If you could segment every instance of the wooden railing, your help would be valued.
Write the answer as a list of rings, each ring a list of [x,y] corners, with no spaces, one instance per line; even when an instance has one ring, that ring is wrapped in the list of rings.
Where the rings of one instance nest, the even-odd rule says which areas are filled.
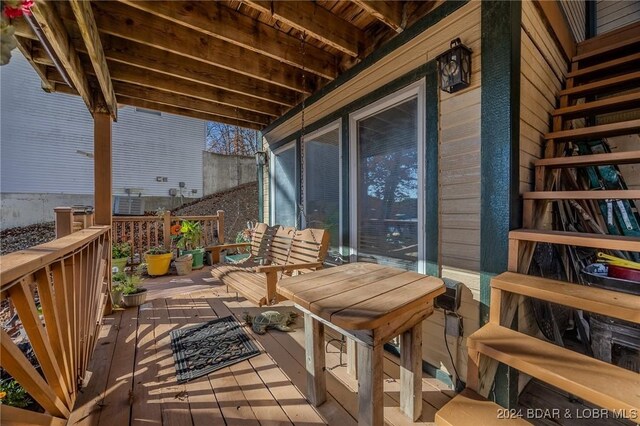
[[[179,223],[183,220],[187,220],[200,222],[203,232],[200,245],[204,247],[216,244],[224,241],[224,211],[219,210],[216,215],[198,216],[173,216],[167,211],[161,216],[113,216],[113,234],[114,244],[126,241],[132,244],[132,256],[137,253],[142,256],[149,248],[160,245],[170,249],[171,243],[171,236],[169,230],[171,226]]]
[[[17,313],[19,320],[4,324],[0,338],[0,366],[44,409],[45,414],[0,404],[0,415],[3,424],[65,424],[72,409],[96,343],[103,313],[109,294],[111,228],[107,226],[93,226],[35,247],[0,257],[0,294],[3,308],[12,314]],[[30,345],[36,360],[27,357],[19,345],[24,348]]]

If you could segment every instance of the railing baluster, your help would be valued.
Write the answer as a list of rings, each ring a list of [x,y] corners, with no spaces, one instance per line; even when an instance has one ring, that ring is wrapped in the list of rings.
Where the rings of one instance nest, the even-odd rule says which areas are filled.
[[[61,398],[58,397],[54,391],[31,364],[5,331],[1,329],[0,342],[0,356],[2,360],[2,367],[48,412],[55,416],[68,418],[70,411]]]
[[[68,382],[72,391],[72,397],[75,396],[77,390],[76,386],[75,373],[72,348],[72,331],[70,325],[69,298],[67,294],[65,261],[62,260],[53,264],[51,268],[53,276],[53,280],[55,301],[57,307],[57,311],[60,317],[58,322],[64,326],[61,330],[61,342],[64,349],[65,361],[68,365]]]
[[[69,393],[58,364],[55,352],[54,352],[40,318],[27,281],[23,279],[20,284],[12,287],[8,290],[8,294],[12,301],[18,313],[20,319],[29,338],[29,340],[47,381],[51,386],[55,392],[58,398],[65,402],[67,407],[71,407],[71,401]]]
[[[57,305],[54,300],[53,291],[52,272],[50,266],[44,268],[39,270],[35,273],[36,280],[38,284],[38,294],[39,294],[47,332],[53,351],[57,356],[61,371],[62,371],[68,393],[72,395],[74,385],[70,371],[70,365],[67,358],[67,353],[63,341],[63,334],[60,322],[60,313],[58,312]]]

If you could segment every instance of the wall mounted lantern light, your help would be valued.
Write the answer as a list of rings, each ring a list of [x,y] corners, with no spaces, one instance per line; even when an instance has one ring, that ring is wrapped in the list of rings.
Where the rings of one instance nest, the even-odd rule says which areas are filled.
[[[267,153],[264,151],[257,151],[255,155],[256,163],[257,166],[266,166],[267,164]]]
[[[464,89],[470,85],[471,67],[471,50],[461,42],[460,38],[456,38],[451,42],[449,50],[437,57],[440,82],[440,86],[442,90],[451,93]]]

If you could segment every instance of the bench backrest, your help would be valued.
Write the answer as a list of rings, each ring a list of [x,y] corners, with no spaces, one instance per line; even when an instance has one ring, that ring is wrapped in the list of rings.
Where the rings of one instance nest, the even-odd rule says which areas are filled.
[[[250,245],[250,251],[251,257],[267,257],[272,240],[279,227],[271,227],[264,223],[259,223],[254,227]]]
[[[293,237],[287,264],[306,263],[323,262],[327,254],[329,242],[329,231],[322,229],[309,228],[302,230],[296,231]],[[315,269],[304,269],[298,270],[298,273],[303,273],[311,271]]]
[[[269,264],[278,265],[286,265],[292,240],[295,233],[295,227],[274,226],[276,231],[270,243],[269,251],[267,257]]]

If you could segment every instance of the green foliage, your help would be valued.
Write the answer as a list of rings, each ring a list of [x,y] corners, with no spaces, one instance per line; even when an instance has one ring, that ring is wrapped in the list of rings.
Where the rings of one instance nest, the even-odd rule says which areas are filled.
[[[183,220],[181,223],[180,235],[177,238],[176,247],[185,250],[192,250],[198,247],[202,236],[202,230],[200,222],[194,221]]]
[[[127,258],[131,256],[131,246],[129,242],[122,242],[120,243],[114,243],[112,246],[112,258],[114,259]]]
[[[0,382],[0,404],[21,408],[25,408],[33,402],[29,397],[25,389],[16,381],[11,379]]]
[[[140,292],[144,290],[140,285],[142,283],[142,279],[139,275],[135,274],[130,275],[123,273],[113,274],[112,281],[113,283],[112,287],[112,291],[121,291],[124,295],[133,294]]]
[[[167,254],[170,253],[169,250],[166,249],[162,246],[154,246],[156,247],[151,247],[146,253],[146,254],[155,255]]]

